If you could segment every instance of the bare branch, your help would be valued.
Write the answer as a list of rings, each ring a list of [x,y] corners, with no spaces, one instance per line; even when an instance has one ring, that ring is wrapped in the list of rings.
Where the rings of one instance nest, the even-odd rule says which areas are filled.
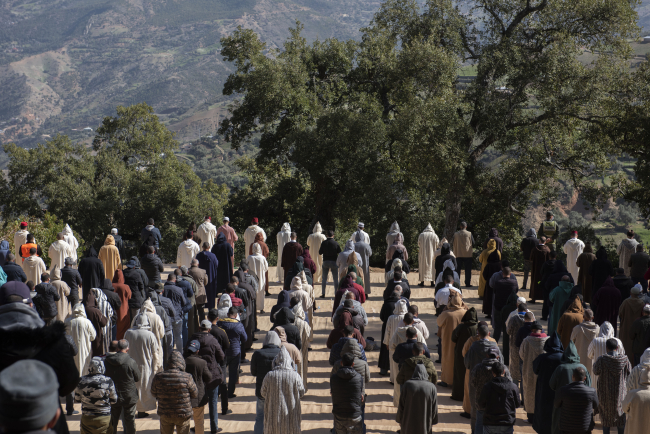
[[[505,31],[503,32],[504,36],[509,37],[513,34],[519,24],[529,15],[535,12],[542,10],[547,6],[548,0],[542,0],[540,4],[536,6],[531,6],[530,0],[527,0],[527,6],[523,10],[518,13]]]

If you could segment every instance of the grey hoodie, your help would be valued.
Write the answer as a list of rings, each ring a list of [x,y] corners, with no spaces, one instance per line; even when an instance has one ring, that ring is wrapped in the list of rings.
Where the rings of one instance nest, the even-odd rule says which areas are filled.
[[[361,353],[357,339],[348,339],[343,346],[341,352],[341,356],[348,353],[354,356],[354,368],[364,380],[363,392],[365,395],[365,386],[371,379],[368,363],[361,358]],[[336,373],[341,366],[341,360],[339,360],[333,365],[332,374]]]

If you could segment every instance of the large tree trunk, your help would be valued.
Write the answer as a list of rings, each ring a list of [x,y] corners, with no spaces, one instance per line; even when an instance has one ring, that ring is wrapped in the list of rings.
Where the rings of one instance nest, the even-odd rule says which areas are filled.
[[[450,187],[446,196],[445,213],[445,220],[444,237],[451,243],[454,234],[458,226],[461,209],[461,189],[453,179],[450,183]]]

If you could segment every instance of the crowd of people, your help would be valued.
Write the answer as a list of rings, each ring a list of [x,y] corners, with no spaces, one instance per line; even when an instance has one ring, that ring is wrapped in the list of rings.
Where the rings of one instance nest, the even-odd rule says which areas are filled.
[[[123,239],[114,228],[98,252],[91,246],[80,260],[77,256],[78,242],[67,225],[48,249],[49,268],[42,259],[43,251],[24,222],[15,235],[13,253],[5,239],[0,246],[0,432],[52,431],[68,433],[66,417],[75,414],[74,403],[81,402],[81,433],[115,433],[121,419],[124,432],[136,433],[135,420],[157,411],[161,433],[219,432],[219,401],[222,416],[232,413],[228,401],[236,399],[242,363],[250,364],[256,395],[255,434],[292,434],[301,432],[301,401],[308,389],[309,356],[314,337],[315,287],[319,282],[323,299],[330,273],[335,287],[328,340],[333,434],[365,434],[365,413],[371,371],[366,352],[378,351],[378,375],[390,383],[401,434],[429,434],[438,422],[438,389],[447,388],[475,434],[512,433],[521,406],[534,430],[539,434],[590,433],[599,419],[604,432],[641,433],[650,419],[650,298],[646,295],[650,259],[631,231],[618,248],[619,268],[614,268],[602,246],[594,256],[590,245],[579,240],[576,232],[564,246],[566,264],[557,258],[559,227],[550,212],[538,231],[530,229],[520,245],[525,265],[522,289],[508,261],[502,257],[504,244],[493,227],[480,249],[464,221],[450,241],[437,236],[430,223],[418,237],[418,287],[430,283],[435,312],[422,312],[412,298],[409,255],[397,221],[392,224],[386,238],[381,338],[376,342],[367,332],[370,316],[364,306],[371,295],[370,238],[361,222],[341,248],[332,230],[324,231],[317,222],[303,247],[287,222],[278,233],[276,275],[281,289],[269,313],[270,325],[260,349],[251,352],[269,288],[269,252],[267,236],[255,217],[243,234],[246,256],[235,266],[234,247],[239,238],[226,216],[218,229],[208,216],[198,228],[190,226],[178,248],[176,266],[163,280],[164,265],[158,254],[162,235],[151,218],[141,232],[139,255],[125,258]],[[465,302],[463,292],[471,288],[475,253],[480,264],[478,295],[485,321],[479,321],[479,311]],[[428,327],[437,328],[437,357],[433,358],[426,341],[432,337]],[[542,300],[541,318],[536,318],[529,306]],[[435,325],[420,319],[421,314],[435,315]],[[522,295],[530,278],[529,299]]]

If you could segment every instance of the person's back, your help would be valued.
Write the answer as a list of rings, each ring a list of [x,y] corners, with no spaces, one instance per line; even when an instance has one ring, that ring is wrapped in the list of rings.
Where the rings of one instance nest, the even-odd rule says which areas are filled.
[[[263,433],[264,417],[264,399],[261,394],[262,385],[265,377],[273,368],[273,361],[280,351],[282,346],[281,341],[277,333],[273,332],[267,332],[262,348],[254,352],[251,358],[251,367],[250,365],[251,374],[256,377],[256,381],[255,394],[257,398],[257,403],[255,425],[255,433]]]
[[[112,379],[104,374],[105,370],[103,359],[97,357],[91,360],[88,370],[88,374],[83,376],[80,380],[75,391],[75,400],[81,403],[82,410],[81,423],[82,427],[90,427],[98,432],[103,432],[110,426],[111,416],[111,405],[116,404],[118,399],[117,393]]]
[[[140,261],[142,270],[145,272],[149,281],[149,286],[153,287],[154,284],[161,281],[161,275],[160,273],[164,271],[164,267],[162,262],[160,258],[154,253],[154,249],[152,246],[145,255],[141,257]]]
[[[611,338],[606,341],[606,347],[607,353],[599,357],[595,362],[593,366],[593,373],[598,376],[597,383],[597,391],[599,403],[599,412],[602,424],[604,428],[617,427],[622,427],[625,423],[625,414],[621,405],[626,391],[625,380],[632,370],[627,356],[623,354],[619,354],[617,350],[619,345],[616,339]],[[608,434],[609,429],[603,431]]]
[[[361,425],[364,379],[354,370],[354,357],[350,354],[344,354],[341,363],[342,366],[334,373],[330,376],[330,390],[332,398],[332,412],[334,415],[334,433],[346,434],[349,426]]]
[[[8,254],[11,253],[9,246],[9,242],[5,240],[1,240],[3,241],[0,241],[0,267],[6,264]]]
[[[438,420],[437,390],[435,384],[430,382],[426,368],[422,365],[417,365],[410,379],[402,386],[396,418],[396,421],[400,424],[401,432],[411,434],[430,434],[432,431],[432,425],[437,424]]]
[[[158,400],[158,406],[157,413],[160,417],[161,432],[173,432],[174,427],[180,430],[184,426],[189,428],[189,420],[193,414],[191,400],[198,398],[198,391],[195,383],[191,375],[185,372],[186,365],[181,353],[177,351],[173,351],[170,356],[169,365],[166,370],[157,374],[153,379],[151,386],[151,394]]]
[[[136,385],[140,380],[141,376],[140,369],[135,360],[128,355],[129,346],[129,342],[121,339],[118,343],[118,351],[114,353],[109,353],[105,359],[106,375],[112,379],[115,385],[118,396],[118,401],[113,406],[112,414],[113,416],[113,425],[115,428],[123,410],[124,412],[123,424],[127,433],[130,427],[135,433],[135,422],[136,406],[138,399],[138,391]]]
[[[50,278],[49,274],[45,273],[41,277],[44,281],[35,286],[35,292],[44,299],[43,308],[43,318],[46,322],[50,321],[57,316],[58,310],[56,302],[60,300],[60,297],[56,288],[50,284]]]
[[[483,412],[483,425],[485,434],[489,434],[503,432],[498,428],[511,427],[514,425],[516,418],[516,410],[521,404],[519,397],[519,390],[515,384],[504,375],[505,371],[505,367],[502,363],[497,363],[492,366],[492,374],[494,377],[491,381],[484,385],[478,398],[478,406]]]
[[[70,289],[70,296],[68,297],[72,307],[79,301],[79,288],[82,284],[82,280],[78,270],[73,268],[72,266],[74,262],[71,257],[69,261],[67,257],[65,266],[61,270],[61,280],[67,284]]]
[[[559,420],[559,425],[561,428],[561,432],[569,432],[584,433],[591,432],[594,427],[593,413],[598,410],[598,401],[597,394],[595,389],[586,385],[584,381],[588,377],[583,368],[576,368],[573,373],[573,381],[557,390],[555,396],[554,407],[561,409]]]
[[[123,282],[119,282],[119,276],[117,282],[115,282],[115,278],[111,279],[116,283],[123,283],[129,286],[132,295],[129,301],[129,308],[134,309],[140,309],[146,297],[145,286],[139,271],[135,269],[135,265],[134,261],[129,261],[125,269],[116,271],[116,274],[122,273],[123,277]]]
[[[6,263],[1,267],[7,276],[6,280],[7,282],[16,281],[23,282],[23,283],[27,281],[27,277],[24,271],[20,265],[16,264],[15,260],[15,256],[11,253],[9,253],[6,259]]]

